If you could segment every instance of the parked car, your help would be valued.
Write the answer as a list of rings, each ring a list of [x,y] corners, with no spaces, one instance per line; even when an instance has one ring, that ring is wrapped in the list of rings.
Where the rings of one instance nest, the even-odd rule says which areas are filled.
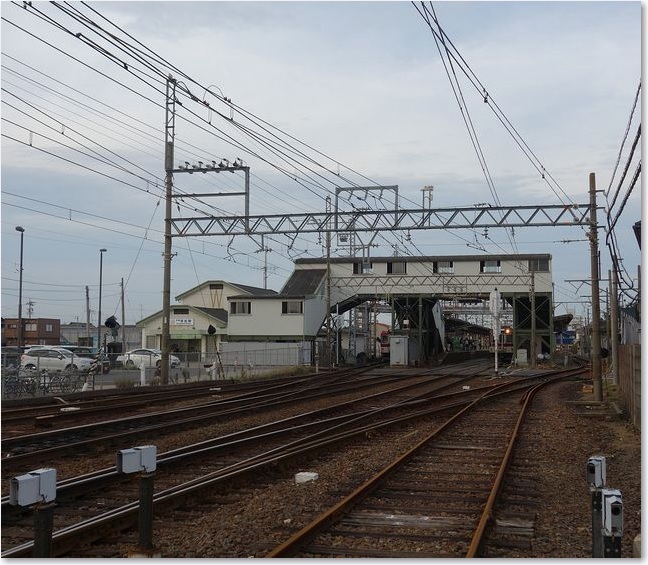
[[[3,368],[14,367],[18,367],[20,363],[21,351],[19,347],[15,346],[6,346],[1,348],[1,365]]]
[[[52,371],[75,370],[85,371],[89,370],[94,360],[88,358],[77,356],[67,349],[51,347],[34,347],[25,351],[21,357],[21,367],[28,369],[46,369]]]
[[[81,357],[87,358],[93,360],[97,360],[100,353],[95,348],[84,346],[71,345],[67,345],[63,347],[70,351],[75,355]],[[108,374],[111,368],[109,357],[105,355],[102,362],[102,374]]]
[[[143,363],[145,367],[159,367],[161,363],[161,351],[157,349],[142,348],[129,351],[122,355],[119,355],[116,359],[116,363],[120,363],[127,368],[140,367]],[[179,358],[171,354],[169,356],[171,367],[178,367],[181,363]]]

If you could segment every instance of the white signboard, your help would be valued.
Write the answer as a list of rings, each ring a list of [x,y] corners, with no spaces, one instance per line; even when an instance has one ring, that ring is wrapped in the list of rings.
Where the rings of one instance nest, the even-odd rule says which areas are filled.
[[[194,322],[192,318],[174,318],[172,322],[173,325],[189,326],[193,326]]]
[[[501,296],[499,291],[496,289],[490,293],[489,302],[489,306],[490,312],[494,315],[492,316],[498,317],[500,313],[501,301]]]

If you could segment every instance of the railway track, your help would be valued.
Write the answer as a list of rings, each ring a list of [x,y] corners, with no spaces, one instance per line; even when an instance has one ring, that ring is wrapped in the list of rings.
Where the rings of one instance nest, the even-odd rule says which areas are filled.
[[[140,434],[160,432],[166,429],[176,430],[198,426],[213,420],[235,417],[251,411],[270,410],[285,405],[301,403],[339,394],[358,392],[375,387],[381,383],[390,384],[398,379],[392,375],[376,379],[363,379],[360,371],[325,381],[271,385],[252,391],[222,398],[219,390],[213,393],[212,399],[187,406],[142,414],[120,416],[116,407],[112,413],[118,412],[118,417],[78,425],[19,435],[3,435],[2,444],[3,464],[10,469],[27,462],[37,461],[45,455],[49,457],[84,447],[106,443],[111,439],[117,441]],[[62,419],[46,418],[50,426],[67,422]]]
[[[448,405],[411,411],[402,400],[389,409],[384,408],[332,418],[297,428],[292,420],[282,429],[271,432],[256,429],[257,435],[239,438],[239,445],[234,437],[225,438],[220,442],[181,449],[174,453],[163,454],[158,462],[160,471],[168,470],[169,476],[156,481],[162,490],[156,494],[156,509],[187,503],[187,496],[201,496],[201,492],[210,486],[224,485],[260,469],[270,468],[279,462],[342,443],[356,437],[365,437],[367,433],[381,427],[391,427],[436,411],[452,408]],[[64,524],[55,536],[57,551],[65,553],[71,538],[79,545],[79,538],[86,541],[101,537],[116,527],[128,527],[135,514],[137,504],[131,501],[136,498],[135,486],[124,487],[124,475],[118,476],[113,468],[93,476],[80,477],[62,484],[57,492],[57,504],[63,509],[66,520],[70,516],[92,514],[105,507],[109,499],[116,507],[84,523]],[[18,514],[12,521],[10,509],[3,503],[3,546],[28,538],[32,532],[23,530],[25,519]],[[30,544],[26,542],[2,553],[3,557],[28,555]],[[84,493],[92,482],[94,495],[88,497]],[[75,510],[67,509],[68,502],[73,505]]]
[[[360,399],[350,400],[314,411],[309,411],[278,420],[271,420],[267,423],[172,450],[159,456],[158,466],[163,468],[167,465],[176,465],[186,459],[230,452],[241,446],[261,440],[267,445],[274,436],[283,442],[303,434],[312,439],[319,430],[327,431],[345,426],[349,422],[367,421],[374,417],[400,408],[414,402],[434,401],[436,411],[469,401],[464,398],[469,394],[479,394],[479,388],[469,392],[444,392],[448,389],[458,389],[456,378],[442,378],[434,381],[419,382],[402,386],[395,390],[368,395]],[[74,497],[79,495],[80,490],[87,491],[99,489],[105,479],[111,480],[117,475],[114,467],[60,481],[58,485],[59,494],[64,500],[67,492],[72,492]],[[8,495],[2,498],[3,520],[5,524],[10,515],[20,511],[16,508],[8,505]]]
[[[34,399],[23,399],[19,401],[3,401],[3,410],[2,427],[3,433],[20,424],[38,424],[42,422],[74,421],[93,417],[104,412],[123,413],[133,413],[140,409],[147,409],[153,406],[175,404],[185,401],[211,400],[217,394],[222,397],[251,395],[260,394],[269,390],[278,390],[282,387],[287,388],[306,387],[315,383],[328,382],[346,378],[352,378],[367,372],[368,368],[340,371],[330,371],[302,376],[278,377],[268,381],[249,381],[245,382],[213,381],[180,385],[136,387],[131,389],[114,389],[97,392],[91,391]],[[61,408],[74,409],[61,412]]]
[[[262,469],[272,469],[282,462],[304,457],[322,450],[330,450],[342,443],[366,438],[369,433],[378,429],[395,429],[424,417],[440,418],[443,411],[458,410],[472,401],[467,399],[447,399],[445,407],[432,401],[429,392],[418,397],[396,400],[389,411],[384,408],[326,420],[317,425],[313,423],[302,426],[301,435],[296,434],[295,420],[285,421],[285,426],[252,431],[248,436],[222,438],[218,441],[181,449],[174,453],[162,454],[159,459],[158,474],[166,473],[165,466],[169,469],[169,477],[155,482],[160,489],[155,496],[156,514],[161,513],[172,517],[175,508],[187,504],[188,499],[204,497],[205,489],[229,488],[241,481],[248,481]],[[108,469],[91,476],[79,477],[59,485],[60,498],[57,502],[67,518],[77,518],[57,527],[54,538],[55,555],[85,556],[82,548],[92,541],[120,535],[119,531],[128,530],[136,522],[137,498],[136,487],[116,475],[114,469]],[[10,547],[3,552],[2,557],[30,555],[29,532],[20,534],[20,524],[23,518],[12,521],[3,499],[3,548]],[[84,489],[94,481],[95,499],[85,498]],[[111,495],[105,489],[110,481],[120,496]],[[507,383],[508,388],[527,387],[529,383]],[[106,511],[106,500],[112,499],[112,508]],[[108,547],[102,555],[112,556]],[[86,520],[78,521],[78,515],[85,516]],[[96,486],[102,481],[106,481],[105,486]],[[115,481],[122,481],[118,487],[114,486]],[[214,459],[220,460],[218,466],[213,463]],[[472,390],[473,397],[479,391]],[[469,391],[461,391],[467,396]]]
[[[551,379],[509,395],[496,395],[495,391],[485,393],[480,399],[459,411],[432,433],[353,492],[268,553],[265,557],[351,557],[432,558],[477,557],[496,502],[504,481],[527,412],[534,394]]]
[[[430,381],[423,376],[406,378],[392,374],[367,376],[364,371],[346,372],[329,379],[299,384],[292,383],[270,386],[233,396],[219,397],[212,401],[184,407],[113,419],[75,426],[15,436],[3,437],[2,442],[3,464],[3,477],[34,464],[67,454],[87,454],[102,449],[111,449],[130,439],[151,437],[157,434],[198,427],[218,420],[238,418],[247,413],[274,410],[286,405],[295,406],[321,399],[333,399],[338,395],[355,394],[360,402],[365,395],[365,391],[385,386],[382,402],[389,403],[391,396]],[[469,378],[451,374],[447,377],[450,381]],[[49,425],[54,425],[53,419],[48,419]]]

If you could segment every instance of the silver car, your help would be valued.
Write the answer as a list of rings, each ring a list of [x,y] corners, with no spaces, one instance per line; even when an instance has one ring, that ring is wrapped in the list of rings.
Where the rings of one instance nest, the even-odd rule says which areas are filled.
[[[45,347],[33,347],[26,351],[22,355],[20,364],[22,368],[34,370],[65,371],[73,370],[88,371],[93,360],[75,355],[70,351],[63,348]]]
[[[161,364],[161,351],[157,349],[142,348],[129,351],[122,355],[120,355],[116,358],[116,362],[120,363],[127,368],[140,367],[143,363],[146,368],[155,367],[159,367]],[[181,362],[179,358],[170,354],[169,357],[171,367],[179,367]]]

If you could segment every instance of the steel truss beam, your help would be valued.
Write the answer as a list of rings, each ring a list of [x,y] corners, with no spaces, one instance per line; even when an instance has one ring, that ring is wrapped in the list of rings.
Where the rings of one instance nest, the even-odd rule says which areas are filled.
[[[513,275],[490,274],[462,275],[434,274],[428,275],[357,275],[346,277],[331,277],[331,283],[333,288],[353,288],[380,289],[379,295],[402,294],[404,286],[411,289],[421,288],[417,292],[423,292],[441,298],[454,298],[460,296],[473,296],[486,299],[490,290],[486,291],[482,289],[503,288],[511,286],[529,287],[530,283],[530,275],[526,273]]]
[[[590,205],[575,204],[571,205],[555,205],[496,207],[479,207],[432,209],[416,209],[392,211],[378,210],[343,212],[325,212],[301,214],[286,214],[239,216],[203,216],[170,218],[174,237],[183,237],[217,235],[233,236],[271,234],[291,234],[333,232],[369,232],[387,230],[413,230],[475,228],[485,228],[589,226]]]

